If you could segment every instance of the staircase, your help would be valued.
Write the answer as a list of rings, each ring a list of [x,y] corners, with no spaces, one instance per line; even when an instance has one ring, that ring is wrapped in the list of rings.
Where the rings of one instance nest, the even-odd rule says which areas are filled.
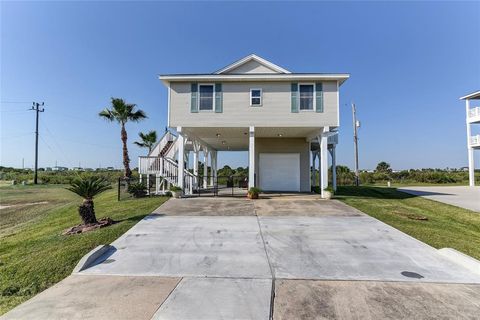
[[[161,184],[164,189],[165,187],[165,183],[176,185],[178,185],[178,164],[173,158],[175,155],[177,149],[176,145],[177,137],[170,132],[168,130],[157,144],[147,156],[140,156],[138,168],[140,175],[155,175],[158,177],[162,178]],[[193,194],[194,175],[184,168],[184,194]],[[157,185],[157,187],[157,193],[159,190]]]

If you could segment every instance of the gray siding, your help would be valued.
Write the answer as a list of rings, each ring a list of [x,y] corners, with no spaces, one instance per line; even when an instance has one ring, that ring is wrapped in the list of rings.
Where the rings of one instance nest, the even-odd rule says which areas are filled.
[[[190,91],[191,83],[171,83],[169,123],[171,127],[181,126],[186,127],[208,127],[212,126],[223,127],[246,127],[250,126],[267,127],[311,127],[338,126],[338,105],[337,82],[323,82],[324,98],[324,113],[319,113],[312,111],[301,111],[297,113],[291,113],[291,82],[223,82],[223,113],[217,113],[206,111],[201,111],[197,113],[190,113],[190,107],[191,95]],[[263,92],[263,105],[259,107],[250,107],[250,88],[261,88]]]
[[[310,164],[309,143],[303,138],[255,138],[255,163],[256,185],[260,186],[259,175],[259,153],[300,153],[300,188],[301,192],[310,192]]]

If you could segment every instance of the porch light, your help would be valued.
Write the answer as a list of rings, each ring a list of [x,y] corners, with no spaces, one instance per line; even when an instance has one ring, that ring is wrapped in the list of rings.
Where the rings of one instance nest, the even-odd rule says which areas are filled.
[[[284,135],[280,133],[276,135],[279,137],[282,137]]]
[[[221,142],[224,146],[226,143],[226,141],[224,140]]]
[[[218,138],[221,136],[220,133],[217,133],[216,136]]]

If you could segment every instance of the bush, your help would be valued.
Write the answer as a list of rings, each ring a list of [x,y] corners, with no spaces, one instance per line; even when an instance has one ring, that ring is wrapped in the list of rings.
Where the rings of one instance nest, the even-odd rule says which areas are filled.
[[[137,198],[144,197],[147,195],[147,187],[144,183],[136,182],[137,183],[132,183],[128,185],[128,193],[130,193],[133,197]]]
[[[169,189],[171,192],[179,192],[183,190],[181,188],[177,186],[171,185]]]

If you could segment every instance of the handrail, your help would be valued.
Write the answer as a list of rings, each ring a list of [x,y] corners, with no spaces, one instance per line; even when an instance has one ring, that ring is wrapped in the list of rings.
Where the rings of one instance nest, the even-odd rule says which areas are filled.
[[[159,155],[161,151],[168,142],[169,141],[175,141],[176,137],[174,134],[169,131],[166,131],[159,140],[149,153],[149,156],[152,156]]]

